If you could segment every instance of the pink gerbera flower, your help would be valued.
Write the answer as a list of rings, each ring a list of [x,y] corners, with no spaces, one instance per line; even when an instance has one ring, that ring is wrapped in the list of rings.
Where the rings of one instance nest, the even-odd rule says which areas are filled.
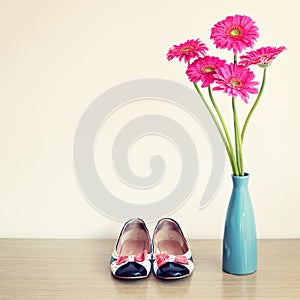
[[[173,45],[173,47],[169,49],[168,53],[167,54],[167,58],[169,61],[176,57],[180,59],[179,60],[180,62],[183,58],[185,63],[190,61],[191,59],[200,57],[200,55],[205,55],[208,49],[204,43],[202,43],[199,39],[193,40],[195,39],[190,39],[185,42],[178,45]]]
[[[216,70],[215,79],[215,83],[218,85],[212,89],[215,90],[222,90],[229,95],[235,97],[240,96],[244,102],[248,103],[249,93],[254,94],[258,93],[258,89],[254,87],[259,82],[253,81],[255,77],[254,73],[247,68],[243,66],[233,63],[230,64],[225,64]]]
[[[225,17],[227,18],[215,24],[211,31],[211,38],[214,42],[217,48],[232,50],[236,54],[244,49],[248,47],[252,48],[259,35],[258,32],[258,28],[250,17],[246,16],[237,15]]]
[[[240,64],[241,64],[247,67],[250,65],[258,65],[262,67],[268,67],[277,56],[287,48],[283,46],[277,48],[268,46],[269,47],[263,47],[259,49],[252,51],[248,52],[244,55],[240,57],[241,59]]]
[[[188,66],[186,73],[188,77],[191,82],[197,82],[201,80],[202,82],[202,87],[206,87],[213,83],[215,79],[214,76],[215,73],[217,68],[225,64],[226,61],[212,56],[206,56],[202,58],[199,58],[193,62],[193,63]]]

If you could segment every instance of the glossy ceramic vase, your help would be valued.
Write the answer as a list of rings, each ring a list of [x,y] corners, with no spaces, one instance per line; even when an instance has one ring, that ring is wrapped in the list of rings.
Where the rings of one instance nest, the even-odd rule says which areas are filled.
[[[257,254],[256,231],[254,214],[248,188],[249,174],[245,173],[245,176],[232,176],[233,184],[233,188],[228,208],[226,217],[223,244],[223,271],[231,274],[242,275],[250,274],[256,271],[257,267]]]

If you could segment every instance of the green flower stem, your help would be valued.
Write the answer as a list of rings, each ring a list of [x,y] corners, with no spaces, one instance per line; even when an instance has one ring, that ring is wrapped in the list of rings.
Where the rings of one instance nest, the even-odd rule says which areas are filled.
[[[234,63],[237,63],[237,55],[235,53],[234,58]]]
[[[209,95],[212,103],[217,113],[223,127],[227,140],[230,152],[231,152],[231,156],[230,154],[229,158],[231,161],[232,168],[235,175],[238,175],[238,169],[235,156],[234,151],[231,140],[229,135],[228,130],[225,123],[221,113],[213,97],[211,89],[211,87],[209,84],[208,89]]]
[[[255,109],[259,102],[265,86],[266,78],[266,69],[268,68],[264,68],[263,77],[263,78],[260,90],[256,100],[253,105],[245,121],[242,131],[241,137],[242,143],[243,143],[245,132],[250,119]]]
[[[236,107],[235,99],[236,98],[232,97],[232,106],[234,118],[234,123],[235,139],[236,151],[237,163],[239,171],[239,176],[244,176],[243,157],[242,148],[242,144],[241,139],[240,130],[237,112]]]
[[[205,105],[211,116],[220,134],[226,149],[228,156],[229,157],[232,169],[232,170],[235,174],[235,171],[231,153],[226,139],[217,119],[216,118],[211,108],[206,101],[197,84],[197,83],[194,82],[193,85],[194,83],[195,88],[199,95]]]

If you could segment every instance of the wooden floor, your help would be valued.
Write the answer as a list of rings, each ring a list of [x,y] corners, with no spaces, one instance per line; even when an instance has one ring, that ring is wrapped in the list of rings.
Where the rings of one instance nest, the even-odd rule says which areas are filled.
[[[0,239],[0,299],[26,299],[30,300],[55,299],[89,300],[98,299],[201,299],[300,299],[300,240],[258,240],[258,271],[252,275],[242,276],[229,275],[221,271],[221,241],[213,240],[191,240],[190,242],[195,264],[195,272],[188,278],[176,281],[163,281],[156,279],[152,273],[148,279],[135,281],[127,281],[117,280],[110,275],[109,261],[115,240],[64,240],[42,239]]]

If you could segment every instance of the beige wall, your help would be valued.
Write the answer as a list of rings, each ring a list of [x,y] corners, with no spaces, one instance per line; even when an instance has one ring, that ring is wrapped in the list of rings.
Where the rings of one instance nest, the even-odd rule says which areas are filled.
[[[116,237],[121,224],[100,214],[88,204],[77,185],[74,174],[72,158],[73,139],[78,122],[86,107],[101,93],[119,83],[133,79],[151,77],[170,79],[190,86],[184,74],[183,66],[178,63],[168,63],[165,58],[166,51],[172,44],[200,36],[212,48],[209,38],[210,27],[227,15],[238,13],[250,15],[259,24],[261,36],[256,46],[272,45],[276,46],[285,45],[288,49],[270,68],[264,98],[248,129],[245,145],[246,168],[252,175],[250,188],[256,215],[258,237],[300,237],[299,164],[299,117],[300,105],[298,94],[299,41],[298,37],[300,21],[296,1],[198,1],[140,1],[96,1],[0,0],[1,45],[0,50],[0,155],[1,159],[0,186],[0,237]],[[190,132],[194,138],[202,161],[199,183],[189,201],[171,216],[180,222],[190,238],[218,238],[222,236],[225,214],[231,188],[229,166],[221,187],[211,205],[203,210],[197,210],[210,167],[203,157],[209,157],[210,153],[203,131],[177,109],[173,114]],[[115,119],[111,115],[106,126],[106,133],[121,121],[132,117],[139,107],[122,111],[122,117]],[[137,172],[144,173],[143,165],[133,159],[131,163]],[[108,172],[105,179],[108,185],[116,178]],[[176,182],[176,166],[169,177],[170,182]],[[230,116],[228,105],[222,103],[226,118]],[[147,146],[147,142],[136,149],[136,154]],[[242,114],[246,112],[246,106],[240,102]],[[128,195],[135,193],[127,190]],[[159,107],[163,111],[169,108]],[[214,55],[222,54],[219,50]]]

